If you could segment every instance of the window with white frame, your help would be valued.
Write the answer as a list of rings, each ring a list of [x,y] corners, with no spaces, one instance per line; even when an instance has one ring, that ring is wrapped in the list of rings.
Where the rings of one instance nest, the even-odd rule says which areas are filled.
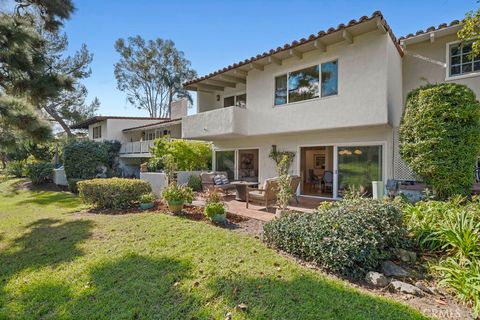
[[[316,65],[275,77],[275,94],[274,103],[276,106],[293,102],[302,101],[320,97],[325,97],[338,94],[338,60],[323,63],[320,65]]]
[[[95,126],[97,127],[93,127],[93,139],[97,139],[101,138],[101,126]]]
[[[155,140],[155,132],[147,132],[146,136],[146,140]]]
[[[450,44],[448,48],[449,58],[449,76],[452,77],[475,73],[480,73],[480,55],[473,56],[472,51],[472,41],[468,42],[462,42]]]

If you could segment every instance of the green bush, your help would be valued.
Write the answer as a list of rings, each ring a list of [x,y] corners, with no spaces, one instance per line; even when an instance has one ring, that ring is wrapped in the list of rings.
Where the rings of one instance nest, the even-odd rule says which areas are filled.
[[[221,215],[225,214],[225,205],[221,202],[214,202],[207,204],[204,209],[204,213],[207,218],[211,220],[213,220],[217,215]]]
[[[202,191],[202,180],[200,175],[191,175],[188,180],[187,186],[191,188],[193,191],[200,192]]]
[[[191,188],[186,186],[179,186],[175,183],[172,183],[162,191],[162,197],[167,203],[176,202],[184,202],[191,203],[193,200],[193,192]]]
[[[79,194],[78,193],[78,182],[85,180],[87,179],[67,179],[68,186],[70,191],[73,193]]]
[[[25,175],[26,168],[25,161],[21,160],[13,160],[15,161],[11,161],[7,164],[6,169],[7,174],[18,178],[24,177]]]
[[[377,267],[380,261],[390,256],[390,249],[401,247],[405,241],[406,233],[402,220],[402,213],[399,205],[393,202],[361,198],[343,200],[343,201],[319,207],[315,213],[289,213],[266,224],[264,228],[264,238],[267,243],[287,252],[309,261],[313,261],[329,270],[345,275],[358,276],[362,273]]]
[[[163,137],[155,140],[154,146],[151,149],[152,158],[150,160],[152,167],[156,167],[158,169],[163,169],[165,165],[164,160],[166,155],[171,155],[175,161],[177,170],[185,171],[205,170],[211,168],[211,157],[212,153],[211,144],[205,142],[177,139],[171,140],[167,137]]]
[[[409,230],[417,242],[418,246],[423,249],[443,255],[438,263],[432,267],[439,272],[440,283],[454,290],[462,301],[472,301],[476,316],[480,315],[480,201],[476,197],[471,201],[460,197],[456,197],[450,201],[446,202],[436,201],[422,201],[415,204],[407,205],[404,210],[405,220]]]
[[[141,196],[151,192],[151,188],[149,183],[145,181],[137,179],[110,178],[108,179],[96,179],[80,181],[77,184],[80,197],[85,203],[92,205],[98,208],[119,209],[131,207],[140,201]]]
[[[65,145],[63,153],[64,161],[64,166],[67,179],[90,179],[95,178],[98,172],[97,168],[104,165],[107,169],[107,176],[110,177],[116,175],[118,154],[121,146],[120,142],[116,141],[107,141],[99,142],[88,140],[73,140]]]
[[[27,177],[31,180],[33,184],[40,184],[44,183],[49,179],[51,178],[53,172],[54,166],[52,163],[46,162],[35,162],[27,165],[26,173]]]
[[[140,203],[150,203],[154,202],[156,198],[154,194],[152,193],[146,193],[148,194],[143,194],[140,198]]]
[[[446,199],[456,194],[469,195],[474,181],[474,170],[480,149],[480,105],[471,89],[464,85],[449,83],[445,84],[428,85],[414,90],[408,94],[404,113],[401,121],[400,132],[400,153],[414,173],[432,187],[436,196],[440,199]]]

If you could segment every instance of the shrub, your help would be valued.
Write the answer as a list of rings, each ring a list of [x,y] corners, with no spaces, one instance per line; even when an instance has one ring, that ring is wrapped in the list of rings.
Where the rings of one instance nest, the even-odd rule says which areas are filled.
[[[140,198],[140,203],[150,203],[154,202],[156,198],[154,194],[152,193],[146,193],[148,194],[143,194]]]
[[[67,179],[68,186],[70,191],[73,193],[79,194],[78,193],[78,182],[85,180],[87,179]]]
[[[171,140],[167,137],[156,139],[154,145],[150,151],[153,156],[149,161],[158,168],[164,168],[164,158],[166,155],[170,155],[175,159],[177,170],[184,171],[204,170],[211,168],[211,157],[212,153],[211,148],[211,144],[205,142],[184,140],[179,139]]]
[[[8,175],[11,175],[15,177],[20,178],[25,176],[25,171],[26,169],[25,162],[21,160],[15,160],[9,162],[6,167],[6,171]]]
[[[473,91],[464,85],[450,83],[444,84],[428,85],[414,90],[408,94],[405,110],[402,119],[400,129],[400,152],[402,157],[408,164],[414,173],[432,187],[436,196],[441,199],[445,199],[457,194],[469,195],[475,178],[473,173],[480,147],[480,104],[477,100]]]
[[[112,178],[107,179],[96,179],[80,181],[77,184],[80,197],[85,203],[92,205],[98,208],[120,209],[130,207],[140,201],[140,197],[145,194],[151,192],[151,188],[149,183],[145,181],[136,179]]]
[[[41,184],[46,182],[51,177],[54,166],[52,163],[46,162],[36,162],[27,165],[26,173],[27,177],[31,180],[33,184]]]
[[[207,218],[211,220],[212,220],[218,215],[223,215],[225,212],[225,205],[221,202],[214,202],[207,204],[204,209],[204,213]]]
[[[64,154],[63,152],[65,172],[68,179],[94,179],[98,172],[97,167],[102,166],[107,167],[107,176],[112,176],[116,174],[118,156],[121,145],[119,141],[107,141],[99,142],[88,140],[84,140],[80,141],[76,140],[71,140],[64,148]]]
[[[188,180],[187,186],[191,188],[194,191],[198,192],[202,191],[202,180],[200,176],[201,175],[191,175]]]
[[[361,273],[376,268],[380,261],[388,257],[390,249],[399,247],[404,243],[406,234],[402,221],[402,213],[397,203],[363,198],[345,200],[319,207],[315,213],[289,213],[266,224],[264,228],[264,237],[267,243],[306,260],[313,261],[330,270],[344,275],[357,276]]]
[[[406,223],[409,230],[421,248],[444,255],[433,269],[438,271],[440,283],[454,290],[459,298],[464,301],[472,301],[476,316],[480,315],[480,209],[478,197],[470,201],[460,197],[457,197],[448,202],[434,201],[422,201],[412,205],[407,205],[404,210]]]
[[[193,193],[192,189],[186,186],[179,186],[175,183],[172,183],[162,191],[162,197],[167,203],[176,202],[184,202],[191,203],[193,200]]]

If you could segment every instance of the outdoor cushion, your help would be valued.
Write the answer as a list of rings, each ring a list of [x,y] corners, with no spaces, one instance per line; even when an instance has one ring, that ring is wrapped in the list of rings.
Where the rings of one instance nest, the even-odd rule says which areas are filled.
[[[213,179],[215,185],[221,185],[223,184],[222,177],[219,175],[215,175]]]
[[[222,184],[226,184],[225,185],[230,183],[230,182],[227,176],[223,175],[221,175]]]
[[[254,199],[263,200],[264,198],[264,193],[263,191],[253,190],[251,191],[249,191],[249,197],[250,199]]]

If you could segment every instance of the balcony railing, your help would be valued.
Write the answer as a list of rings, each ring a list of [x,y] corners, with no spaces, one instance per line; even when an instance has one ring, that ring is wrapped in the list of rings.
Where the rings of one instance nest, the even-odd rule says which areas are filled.
[[[221,108],[199,113],[189,116],[183,118],[182,123],[182,138],[199,139],[214,139],[221,136],[226,137],[243,136],[247,134],[247,109],[234,106],[231,107]]]
[[[120,151],[120,154],[149,154],[150,152],[150,148],[154,145],[154,141],[153,140],[149,140],[147,141],[139,141],[122,143]]]

